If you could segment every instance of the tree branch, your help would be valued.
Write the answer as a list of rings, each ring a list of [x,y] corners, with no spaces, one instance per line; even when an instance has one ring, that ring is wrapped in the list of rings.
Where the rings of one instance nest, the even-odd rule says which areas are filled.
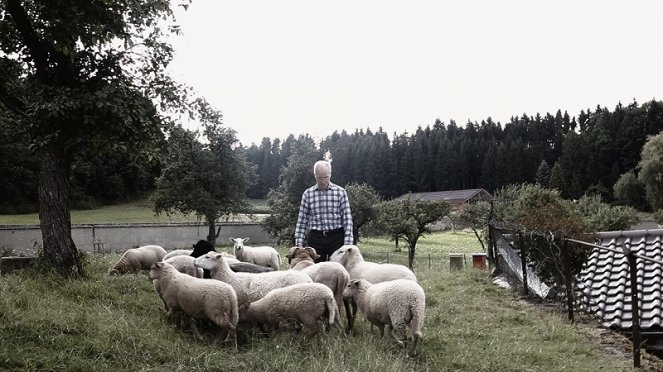
[[[19,0],[7,0],[7,10],[16,24],[17,29],[21,35],[34,60],[37,71],[37,75],[43,77],[46,75],[48,66],[48,48],[40,39],[33,27],[24,9],[21,5]]]
[[[25,103],[17,97],[9,93],[4,85],[0,82],[0,102],[10,111],[17,113],[22,113],[25,107]]]

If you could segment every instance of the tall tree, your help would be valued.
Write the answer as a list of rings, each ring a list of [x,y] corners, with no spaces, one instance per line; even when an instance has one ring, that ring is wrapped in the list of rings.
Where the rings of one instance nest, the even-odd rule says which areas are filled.
[[[653,210],[663,209],[663,133],[650,137],[642,149],[640,162],[638,164],[639,171],[638,175],[638,179],[645,185],[646,197]]]
[[[540,185],[545,188],[547,188],[548,187],[551,175],[551,169],[547,162],[545,160],[542,160],[537,170],[536,175],[536,183]]]
[[[312,138],[307,136],[300,136],[298,140],[292,144],[293,151],[281,173],[278,187],[269,192],[267,202],[272,213],[266,217],[262,224],[271,235],[276,238],[278,243],[286,243],[294,246],[294,232],[303,191],[315,183],[313,175],[313,166],[316,161],[322,159],[322,152],[317,149]],[[335,170],[332,170],[332,182],[334,182],[334,174]]]
[[[79,149],[97,149],[101,151],[125,151],[136,156],[155,157],[155,144],[162,136],[161,128],[167,118],[159,114],[157,107],[164,110],[187,107],[187,91],[172,81],[164,72],[172,57],[172,49],[166,41],[169,34],[176,32],[170,0],[150,0],[138,2],[62,0],[55,5],[48,2],[4,0],[0,12],[0,102],[10,114],[15,130],[24,132],[40,158],[39,204],[44,256],[48,263],[65,275],[84,275],[79,253],[71,237],[70,198],[69,178],[71,163]]]
[[[157,189],[153,196],[154,208],[157,213],[178,211],[185,214],[192,213],[205,220],[208,226],[207,240],[214,245],[216,241],[216,221],[221,217],[228,217],[250,208],[245,196],[246,191],[251,185],[255,177],[255,171],[246,160],[241,147],[233,148],[237,141],[234,131],[217,125],[206,125],[204,132],[207,142],[206,146],[198,141],[196,133],[177,127],[172,130],[167,153],[163,161],[163,171],[157,182]]]

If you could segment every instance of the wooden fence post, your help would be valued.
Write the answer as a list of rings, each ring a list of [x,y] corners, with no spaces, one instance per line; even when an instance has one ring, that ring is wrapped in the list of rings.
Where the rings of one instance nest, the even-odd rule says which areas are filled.
[[[523,276],[523,293],[526,297],[529,293],[528,286],[527,273],[526,250],[524,243],[523,233],[519,233],[519,244],[521,260],[521,268]]]
[[[567,303],[568,319],[572,322],[574,322],[573,299],[573,284],[571,270],[571,265],[570,261],[568,241],[562,237],[562,259],[563,273],[565,281]]]
[[[641,339],[640,327],[639,308],[639,304],[637,284],[637,258],[630,248],[630,244],[627,240],[624,244],[624,249],[627,253],[629,265],[631,294],[632,318],[632,328],[631,326],[632,333],[633,353],[634,367],[638,369],[641,365],[640,349]]]

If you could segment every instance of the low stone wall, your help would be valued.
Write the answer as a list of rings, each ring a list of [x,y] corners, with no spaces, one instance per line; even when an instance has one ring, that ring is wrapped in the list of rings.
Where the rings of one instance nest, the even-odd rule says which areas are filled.
[[[89,224],[72,226],[72,237],[79,250],[89,252],[122,252],[128,249],[150,244],[160,245],[167,249],[189,248],[196,242],[207,237],[208,229],[206,225],[198,223],[174,223],[172,224]],[[0,251],[10,252],[15,255],[34,255],[42,244],[41,231],[39,225],[2,225],[0,229]],[[250,245],[257,244],[268,244],[274,241],[259,223],[224,223],[216,226],[221,226],[221,230],[217,239],[217,244],[230,244],[229,237],[250,237]]]

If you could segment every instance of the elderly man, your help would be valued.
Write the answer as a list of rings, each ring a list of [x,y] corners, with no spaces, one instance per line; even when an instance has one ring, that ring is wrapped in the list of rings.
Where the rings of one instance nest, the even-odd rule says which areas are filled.
[[[313,247],[320,256],[316,262],[327,261],[333,252],[344,245],[353,244],[353,226],[350,205],[345,189],[331,182],[331,163],[325,160],[314,163],[313,171],[316,181],[315,185],[305,190],[302,196],[294,237],[296,246],[304,246],[305,235],[306,229],[310,229],[308,235],[307,246]]]

